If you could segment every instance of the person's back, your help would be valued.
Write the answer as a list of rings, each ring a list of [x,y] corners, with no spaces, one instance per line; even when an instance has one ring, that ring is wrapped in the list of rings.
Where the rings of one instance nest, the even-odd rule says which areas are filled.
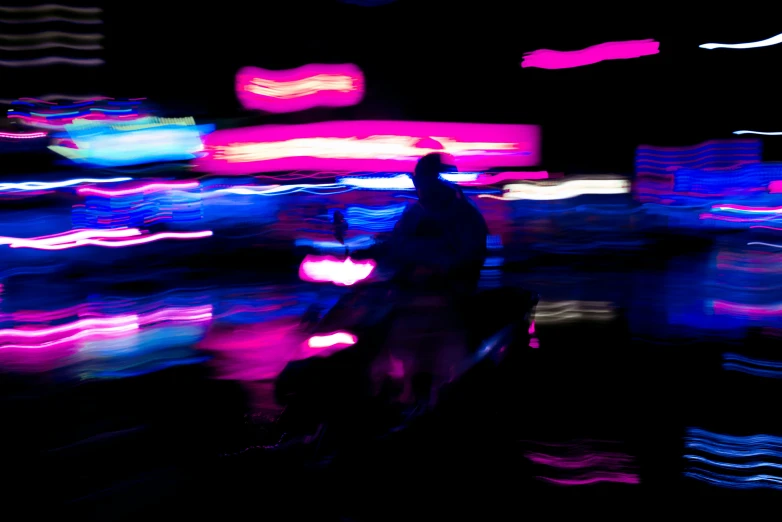
[[[442,154],[434,153],[423,157],[417,165],[413,178],[419,198],[417,202],[408,206],[395,228],[389,245],[391,256],[399,266],[398,280],[424,288],[449,288],[469,290],[476,286],[486,255],[486,242],[488,231],[484,218],[459,188],[441,179],[440,174],[453,168],[443,162]]]

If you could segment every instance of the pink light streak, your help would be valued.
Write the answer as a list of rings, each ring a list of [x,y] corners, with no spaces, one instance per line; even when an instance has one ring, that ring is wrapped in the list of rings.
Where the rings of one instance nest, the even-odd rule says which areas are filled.
[[[546,477],[540,477],[542,480],[559,485],[568,486],[589,485],[604,482],[608,482],[628,484],[640,484],[639,475],[620,472],[594,472],[570,479],[558,479]]]
[[[397,172],[411,172],[419,157],[434,151],[445,151],[455,157],[459,170],[473,172],[501,166],[512,167],[527,167],[536,165],[539,161],[540,137],[539,127],[535,125],[515,125],[364,120],[360,121],[335,121],[296,125],[268,125],[236,129],[217,130],[204,138],[204,157],[195,160],[196,169],[203,172],[237,175],[248,175],[264,172],[304,170],[314,171]]]
[[[21,139],[32,139],[45,138],[48,134],[44,132],[20,133],[10,133],[0,132],[0,138]]]
[[[733,204],[721,204],[712,206],[712,210],[736,210],[745,212],[758,213],[782,213],[782,207],[752,207],[743,205]]]
[[[652,39],[636,40],[612,42],[608,42],[573,51],[559,51],[544,49],[533,51],[525,54],[521,63],[521,68],[563,69],[584,66],[608,60],[612,60],[636,58],[659,53],[659,42]]]
[[[178,189],[191,189],[200,187],[200,183],[196,181],[188,182],[172,181],[170,182],[157,182],[145,184],[137,187],[118,190],[107,190],[88,187],[78,189],[78,194],[91,194],[109,197],[116,196],[121,196],[140,193],[149,193],[157,191],[173,190]]]
[[[310,282],[329,282],[341,286],[350,286],[369,277],[376,267],[376,262],[372,260],[353,261],[350,257],[340,260],[333,256],[321,256],[307,255],[300,265],[299,276],[302,280]]]
[[[775,194],[782,193],[782,180],[780,180],[770,181],[768,189],[769,193],[773,193]]]
[[[138,315],[128,315],[110,318],[99,318],[85,319],[66,324],[51,327],[31,329],[0,329],[0,340],[24,338],[23,339],[46,337],[52,336],[73,331],[87,331],[104,328],[111,327],[134,325],[138,326]]]
[[[718,314],[754,316],[774,316],[782,313],[782,304],[766,305],[748,305],[728,302],[726,301],[716,300],[712,302],[712,310]]]
[[[295,69],[274,71],[253,67],[244,67],[236,75],[236,90],[239,101],[247,109],[259,110],[275,113],[295,112],[317,107],[340,107],[358,104],[364,96],[364,76],[360,69],[352,64],[310,64]]]

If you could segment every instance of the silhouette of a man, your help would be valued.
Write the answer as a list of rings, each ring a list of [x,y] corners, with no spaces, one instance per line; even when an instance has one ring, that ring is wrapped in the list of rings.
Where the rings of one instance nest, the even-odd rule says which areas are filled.
[[[442,173],[456,171],[452,158],[442,153],[430,153],[420,159],[415,168],[413,179],[419,201],[408,206],[395,227],[389,244],[391,257],[399,266],[399,277],[401,281],[426,288],[438,289],[453,288],[469,291],[476,286],[486,255],[487,225],[482,215],[465,196],[460,188],[440,178]]]
[[[384,375],[401,374],[403,383],[401,402],[408,404],[435,404],[439,387],[452,379],[459,365],[464,362],[467,355],[467,338],[462,306],[475,290],[486,255],[487,225],[482,215],[456,186],[442,179],[441,173],[457,170],[447,156],[439,153],[430,153],[419,160],[412,176],[419,200],[407,208],[396,225],[390,240],[390,257],[398,264],[397,281],[401,287],[413,291],[403,292],[402,305],[396,312],[393,326],[386,339],[386,355],[378,358],[373,372],[379,384]]]

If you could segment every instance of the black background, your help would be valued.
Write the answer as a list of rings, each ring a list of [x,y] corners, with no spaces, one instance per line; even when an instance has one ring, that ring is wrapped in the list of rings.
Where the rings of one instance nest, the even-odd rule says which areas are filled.
[[[774,10],[718,9],[682,3],[674,9],[639,3],[614,3],[614,7],[487,0],[460,3],[422,0],[398,0],[386,6],[364,7],[332,0],[264,2],[104,2],[105,67],[91,68],[60,66],[31,69],[2,69],[1,97],[34,96],[50,92],[150,98],[173,114],[192,114],[202,119],[247,116],[245,123],[283,122],[294,123],[332,119],[386,119],[541,124],[543,131],[543,166],[556,172],[632,172],[635,147],[640,144],[684,146],[715,138],[731,138],[734,129],[781,131],[778,74],[782,45],[744,50],[698,48],[705,42],[735,43],[762,40],[782,32]],[[356,63],[365,73],[368,91],[363,102],[355,107],[270,116],[249,114],[241,109],[234,94],[234,73],[244,65],[281,69],[314,63]],[[658,55],[561,70],[521,69],[522,54],[538,49],[574,50],[604,42],[649,38],[662,42]],[[780,158],[782,136],[764,138],[767,161]]]

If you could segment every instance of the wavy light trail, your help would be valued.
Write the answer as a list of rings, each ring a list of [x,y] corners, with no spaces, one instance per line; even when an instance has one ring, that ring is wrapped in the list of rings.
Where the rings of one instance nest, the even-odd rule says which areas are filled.
[[[764,40],[753,42],[734,44],[708,43],[699,45],[700,48],[709,49],[723,48],[734,49],[743,49],[756,48],[776,45],[782,42],[782,33]]]
[[[734,131],[733,134],[740,135],[745,134],[766,135],[771,136],[778,135],[782,135],[782,132],[766,132],[760,131],[744,130],[740,130],[738,131]]]
[[[561,69],[578,67],[597,63],[602,61],[635,58],[659,53],[659,42],[652,39],[646,39],[603,43],[574,51],[559,51],[544,49],[526,53],[521,63],[522,68],[534,67],[545,69]]]
[[[238,72],[236,82],[237,97],[244,108],[277,113],[301,111],[320,106],[337,107],[354,105],[360,102],[364,94],[364,77],[360,69],[352,64],[310,64],[295,69],[283,70],[268,70],[255,67],[245,67]]]

